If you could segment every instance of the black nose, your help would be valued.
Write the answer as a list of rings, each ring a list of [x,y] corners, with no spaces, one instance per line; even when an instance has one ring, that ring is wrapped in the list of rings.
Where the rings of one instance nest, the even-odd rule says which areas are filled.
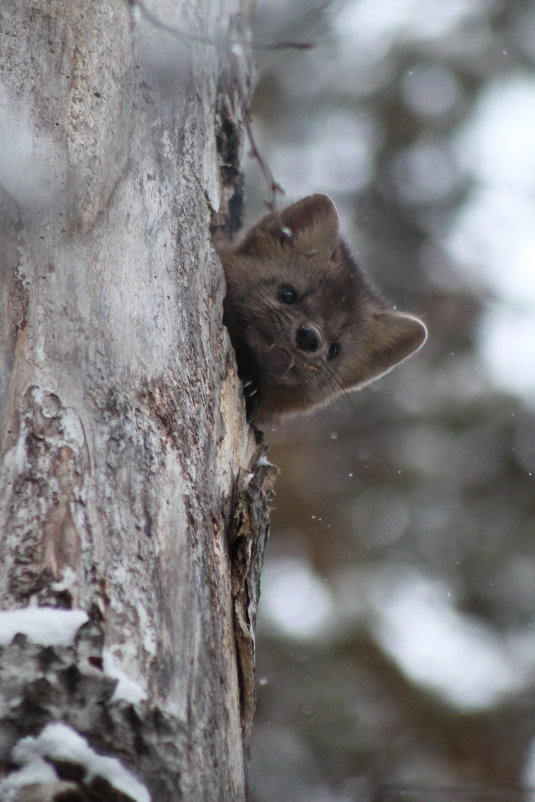
[[[304,351],[309,351],[313,352],[319,349],[320,342],[318,334],[316,330],[306,325],[301,325],[298,329],[296,335],[296,343],[298,348]]]

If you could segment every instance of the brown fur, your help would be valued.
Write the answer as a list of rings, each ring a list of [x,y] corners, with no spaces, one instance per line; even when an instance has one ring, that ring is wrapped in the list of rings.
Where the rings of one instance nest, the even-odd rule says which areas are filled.
[[[327,402],[342,392],[359,388],[387,372],[421,347],[427,336],[425,325],[415,317],[394,311],[371,287],[340,237],[338,213],[332,200],[327,195],[311,195],[277,213],[270,213],[248,230],[237,245],[221,254],[227,285],[227,293],[224,304],[224,319],[236,352],[240,376],[252,381],[259,400],[254,418],[261,423],[292,412],[303,411]]]

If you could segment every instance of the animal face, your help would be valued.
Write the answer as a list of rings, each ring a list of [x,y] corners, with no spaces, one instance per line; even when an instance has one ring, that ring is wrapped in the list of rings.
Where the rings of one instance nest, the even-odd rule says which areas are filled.
[[[326,195],[313,195],[276,214],[270,214],[249,230],[237,247],[222,256],[227,283],[224,318],[236,351],[240,375],[252,377],[259,396],[257,420],[266,420],[290,412],[310,409],[345,391],[358,388],[385,373],[420,347],[426,338],[426,327],[415,317],[393,311],[371,287],[340,237],[337,208]]]

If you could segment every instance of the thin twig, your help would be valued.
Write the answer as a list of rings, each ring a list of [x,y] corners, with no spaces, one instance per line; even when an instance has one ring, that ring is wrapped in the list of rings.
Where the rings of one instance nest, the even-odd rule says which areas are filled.
[[[308,257],[315,255],[316,251],[307,252],[301,249],[297,246],[293,240],[293,230],[283,223],[280,213],[276,208],[277,194],[281,195],[285,195],[285,191],[281,185],[276,181],[269,166],[261,154],[256,143],[252,129],[252,119],[249,105],[242,87],[238,79],[237,84],[238,92],[242,106],[244,118],[244,124],[250,147],[250,156],[256,159],[262,172],[268,188],[269,198],[264,204],[268,210],[274,214],[281,236],[288,240],[299,253]]]
[[[282,237],[289,241],[294,248],[300,253],[308,257],[315,255],[316,251],[307,252],[301,249],[297,246],[293,240],[293,230],[283,223],[280,212],[276,209],[277,194],[281,195],[285,195],[285,191],[281,185],[276,181],[269,166],[261,154],[256,143],[252,129],[252,119],[249,105],[244,93],[243,88],[238,79],[237,84],[238,92],[242,106],[244,118],[244,124],[250,147],[250,156],[257,161],[261,170],[267,185],[269,194],[269,200],[263,202],[266,208],[275,215],[276,222]]]
[[[248,47],[258,50],[268,50],[297,49],[301,50],[314,48],[314,44],[310,42],[287,41],[271,42],[266,43],[221,37],[216,38],[185,32],[161,21],[149,11],[141,0],[127,0],[132,10],[137,12],[154,27],[167,33],[184,42],[195,42],[219,48]]]
[[[269,194],[269,200],[264,201],[264,205],[272,212],[276,212],[276,202],[277,194],[284,195],[285,193],[283,188],[275,179],[269,166],[262,156],[256,143],[252,128],[252,118],[248,102],[240,82],[238,79],[237,84],[238,92],[242,106],[244,118],[244,124],[250,147],[250,156],[255,159],[258,163],[267,185]]]

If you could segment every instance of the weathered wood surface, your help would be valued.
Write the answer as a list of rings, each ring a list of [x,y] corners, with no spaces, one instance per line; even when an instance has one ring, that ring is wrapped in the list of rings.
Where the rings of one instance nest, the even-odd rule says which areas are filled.
[[[223,275],[210,241],[210,219],[224,220],[230,201],[235,224],[242,202],[240,103],[232,82],[249,80],[248,64],[208,45],[186,44],[138,19],[121,0],[3,0],[0,12],[0,469],[0,603],[3,610],[34,605],[86,610],[89,618],[69,644],[57,644],[44,625],[42,636],[18,636],[1,648],[2,761],[14,761],[5,790],[25,765],[20,755],[20,738],[37,736],[48,723],[61,721],[83,735],[97,753],[118,757],[156,801],[244,799],[243,734],[240,719],[240,692],[246,731],[250,727],[255,613],[272,478],[268,465],[255,467],[259,451],[245,419],[232,351],[222,324]],[[158,0],[150,8],[161,19],[184,30],[212,34],[243,24],[233,14],[247,11],[247,0],[185,0],[171,3]],[[96,781],[103,799],[123,799],[112,783],[60,767],[70,761],[45,754],[58,777],[34,791],[27,785],[12,799],[54,799],[71,784],[83,800]],[[231,562],[243,563],[244,528],[236,532],[236,510],[243,502],[244,476],[259,542],[247,576]],[[106,659],[139,684],[141,699],[117,698]],[[234,599],[241,618],[249,619],[249,641],[240,629],[240,672],[235,642]]]

